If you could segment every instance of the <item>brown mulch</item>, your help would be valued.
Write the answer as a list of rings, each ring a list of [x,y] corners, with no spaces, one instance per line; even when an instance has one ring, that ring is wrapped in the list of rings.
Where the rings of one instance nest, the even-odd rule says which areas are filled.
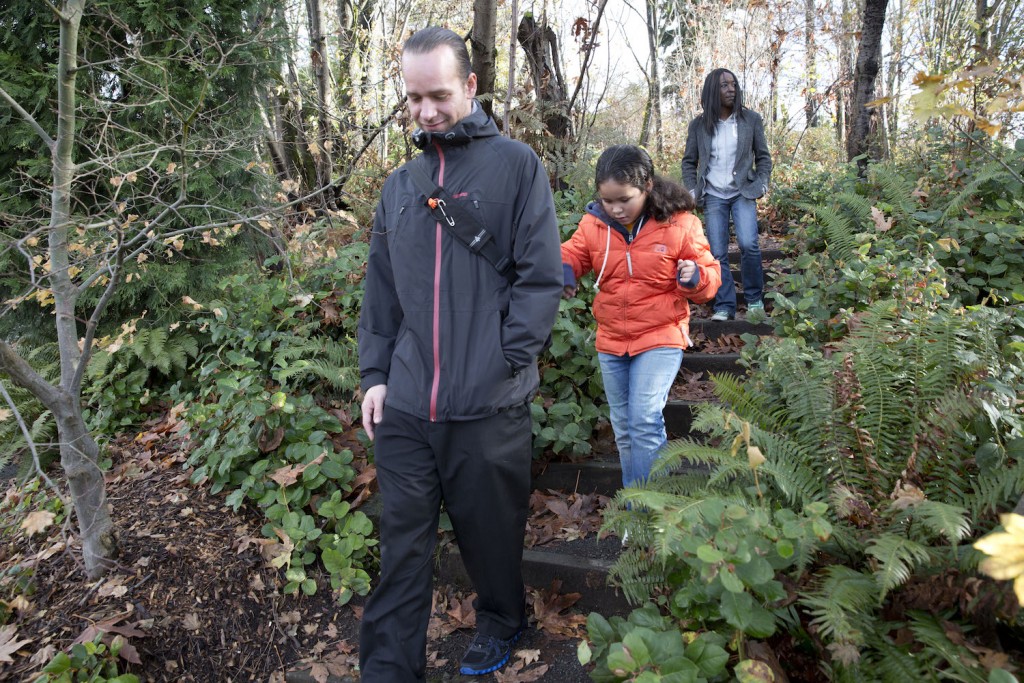
[[[103,579],[89,582],[84,575],[75,528],[54,524],[30,536],[10,513],[21,493],[12,485],[0,509],[4,518],[0,527],[0,598],[12,613],[6,622],[9,663],[0,646],[0,681],[33,680],[58,651],[103,632],[107,641],[118,635],[128,643],[121,652],[121,671],[137,674],[142,681],[284,681],[287,671],[307,671],[321,681],[328,675],[357,679],[358,629],[364,599],[357,597],[347,606],[337,606],[326,576],[317,575],[318,591],[312,596],[283,594],[284,573],[268,566],[259,549],[268,542],[259,532],[264,520],[254,512],[234,512],[223,504],[223,498],[190,483],[183,455],[169,443],[142,443],[123,440],[107,447],[115,463],[107,475],[107,495],[120,540],[119,565]],[[572,609],[580,594],[561,594],[556,585],[528,591],[532,628],[519,644],[512,662],[500,673],[481,680],[516,682],[547,680],[565,683],[590,680],[576,658],[576,644],[584,635],[585,616]],[[472,597],[439,585],[435,596],[428,648],[428,681],[464,680],[457,673],[459,659],[473,635]],[[554,520],[562,506],[553,495],[535,524],[546,529],[540,536],[592,533],[597,522],[591,499],[566,499],[564,520]],[[28,587],[18,580],[29,576]]]

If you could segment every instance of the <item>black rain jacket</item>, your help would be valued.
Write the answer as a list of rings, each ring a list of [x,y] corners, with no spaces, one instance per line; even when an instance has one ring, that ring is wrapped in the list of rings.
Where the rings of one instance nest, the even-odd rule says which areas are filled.
[[[540,384],[536,361],[553,326],[563,286],[559,233],[546,168],[526,144],[501,136],[493,120],[475,102],[474,111],[445,133],[416,132],[413,139],[424,153],[392,173],[384,185],[374,221],[359,328],[360,373],[362,390],[387,383],[386,403],[396,409],[430,421],[456,421],[483,418],[530,399]],[[472,253],[430,215],[425,196],[409,176],[408,165],[426,163],[429,177],[477,217],[515,263],[512,283],[480,255]]]

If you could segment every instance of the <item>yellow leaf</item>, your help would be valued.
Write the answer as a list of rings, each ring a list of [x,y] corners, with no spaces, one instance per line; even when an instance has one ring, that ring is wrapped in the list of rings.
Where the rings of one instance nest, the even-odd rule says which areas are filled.
[[[182,297],[182,303],[192,306],[193,310],[201,310],[205,307],[203,305],[197,302],[189,296],[186,295]]]
[[[10,419],[13,415],[13,411],[7,408],[0,408],[0,422],[4,422]]]
[[[177,165],[175,162],[170,162],[167,166],[166,172],[169,174],[173,174],[175,172]]]
[[[27,531],[29,536],[40,533],[53,524],[55,517],[53,512],[43,510],[29,513],[22,522],[21,527],[23,530]]]
[[[109,183],[115,187],[119,187],[123,182],[123,177],[117,176],[110,178]]]
[[[149,257],[147,253],[141,252],[143,253],[139,253],[137,257],[136,256],[137,263],[141,264],[148,260]]]
[[[138,177],[136,173],[134,172],[129,172],[125,177],[125,178],[129,183],[133,183],[137,181]]]
[[[30,247],[34,247],[38,245],[38,238],[34,236],[25,239],[25,244]]]
[[[757,446],[748,446],[747,451],[749,465],[752,469],[756,469],[759,465],[763,464],[766,460],[761,451]]]

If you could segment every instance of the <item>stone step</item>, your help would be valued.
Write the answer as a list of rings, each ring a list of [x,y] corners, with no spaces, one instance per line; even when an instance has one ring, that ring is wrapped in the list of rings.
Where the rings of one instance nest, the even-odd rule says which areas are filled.
[[[716,339],[722,336],[729,335],[752,334],[763,336],[772,334],[774,328],[768,323],[751,323],[743,319],[737,319],[726,321],[714,321],[709,318],[699,317],[692,317],[689,322],[691,334],[702,334],[708,339]],[[693,353],[686,353],[686,357],[694,355]]]
[[[561,581],[560,594],[579,593],[581,597],[572,607],[584,613],[597,611],[606,616],[628,614],[630,606],[620,591],[608,585],[608,571],[621,551],[621,541],[618,537],[610,536],[599,540],[593,537],[524,550],[523,563],[523,574],[526,585],[535,588],[548,588],[555,579]],[[470,589],[471,585],[456,544],[448,543],[439,553],[436,580],[466,590]]]
[[[694,408],[703,402],[698,401],[680,400],[668,400],[663,412],[666,429],[669,439],[675,439],[690,436],[691,427],[694,413]]]
[[[691,372],[703,372],[710,380],[710,373],[720,373],[741,374],[745,371],[738,363],[740,355],[736,353],[713,354],[696,352],[684,353],[682,368]]]
[[[786,258],[785,252],[780,249],[766,249],[762,248],[761,254],[762,263],[766,265],[772,262]],[[731,243],[728,254],[730,264],[739,264],[740,260],[740,254],[738,247],[735,243]]]

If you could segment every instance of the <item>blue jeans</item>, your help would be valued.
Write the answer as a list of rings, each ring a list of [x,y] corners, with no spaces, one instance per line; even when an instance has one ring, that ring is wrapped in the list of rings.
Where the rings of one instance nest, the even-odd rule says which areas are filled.
[[[677,376],[684,352],[677,348],[655,348],[634,356],[619,356],[603,353],[598,353],[606,396],[609,403],[611,421],[620,458],[623,485],[628,486],[645,481],[648,477],[652,466],[667,440],[663,412],[670,389]]]
[[[731,215],[741,256],[740,261],[740,271],[746,303],[757,302],[763,300],[763,271],[759,244],[755,201],[738,195],[727,200],[708,194],[704,195],[704,218],[708,241],[713,255],[721,265],[721,285],[717,293],[714,305],[714,311],[725,311],[732,316],[736,310],[736,287],[728,262],[729,224]]]

